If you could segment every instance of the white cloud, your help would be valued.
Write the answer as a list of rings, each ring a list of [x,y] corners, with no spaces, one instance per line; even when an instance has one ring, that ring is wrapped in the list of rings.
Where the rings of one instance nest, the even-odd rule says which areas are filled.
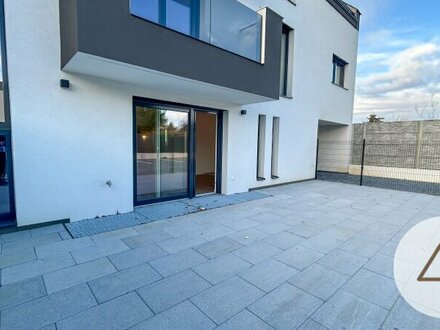
[[[362,121],[371,113],[376,113],[387,119],[398,117],[408,117],[408,119],[416,119],[417,115],[414,110],[417,105],[423,105],[428,103],[432,94],[440,91],[440,43],[437,39],[432,41],[409,47],[401,51],[390,53],[371,53],[360,55],[360,64],[368,62],[385,67],[385,71],[369,73],[358,79],[355,106],[355,121]]]

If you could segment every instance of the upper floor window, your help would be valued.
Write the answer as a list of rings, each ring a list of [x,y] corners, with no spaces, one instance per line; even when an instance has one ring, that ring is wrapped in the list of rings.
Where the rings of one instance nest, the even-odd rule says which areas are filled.
[[[280,70],[281,68],[280,77],[280,95],[283,96],[289,97],[291,96],[289,92],[291,87],[289,83],[290,73],[290,63],[291,51],[290,47],[291,41],[291,37],[293,33],[292,29],[286,25],[283,25],[281,47],[281,63]]]
[[[333,57],[333,74],[332,83],[344,88],[345,88],[346,68],[348,63],[342,59],[335,55]]]

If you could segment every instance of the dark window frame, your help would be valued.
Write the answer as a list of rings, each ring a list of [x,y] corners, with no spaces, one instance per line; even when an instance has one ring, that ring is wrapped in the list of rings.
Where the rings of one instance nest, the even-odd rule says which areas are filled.
[[[336,85],[345,89],[346,69],[348,64],[346,61],[335,55],[333,55],[333,66],[332,83]],[[336,72],[338,68],[341,68],[341,73],[339,81],[336,81]]]
[[[264,166],[265,160],[265,155],[266,133],[266,127],[267,123],[265,114],[260,114],[258,117],[258,124],[257,147],[257,154],[256,175],[257,181],[265,181],[266,179],[264,175],[265,170]]]
[[[8,67],[6,43],[5,23],[4,0],[0,0],[0,42],[1,54],[2,76],[3,82],[2,80],[3,97],[5,116],[5,122],[0,122],[0,130],[10,130],[11,128],[10,105],[9,96],[8,72],[7,67]]]
[[[283,85],[280,88],[280,96],[287,97],[288,97],[288,87],[289,67],[289,61],[290,49],[289,45],[290,41],[290,35],[293,30],[288,26],[284,24],[283,23],[282,34],[287,36],[286,37],[286,42],[284,56],[285,56],[284,61],[284,71],[279,74],[284,76],[282,77],[283,81]],[[280,69],[283,68],[282,63]]]
[[[271,178],[274,179],[279,179],[279,153],[280,131],[280,117],[278,116],[274,116],[272,120],[272,144],[271,165]]]

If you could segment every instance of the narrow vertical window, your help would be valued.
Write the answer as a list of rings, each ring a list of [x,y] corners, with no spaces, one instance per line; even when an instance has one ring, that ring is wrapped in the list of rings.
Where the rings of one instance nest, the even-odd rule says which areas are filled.
[[[288,88],[289,66],[289,46],[290,34],[291,30],[288,26],[284,25],[282,33],[281,52],[280,81],[280,96],[288,96]]]
[[[333,74],[332,83],[337,85],[341,87],[345,87],[345,83],[346,69],[348,63],[343,60],[335,55],[333,57]]]
[[[274,117],[273,119],[272,132],[272,147],[271,168],[271,175],[272,179],[278,179],[279,177],[278,169],[279,157],[279,138],[280,122],[280,118],[278,117]]]
[[[266,180],[264,175],[265,171],[264,167],[265,159],[265,152],[266,130],[266,116],[264,115],[259,115],[258,126],[258,130],[257,153],[257,180],[260,181]]]

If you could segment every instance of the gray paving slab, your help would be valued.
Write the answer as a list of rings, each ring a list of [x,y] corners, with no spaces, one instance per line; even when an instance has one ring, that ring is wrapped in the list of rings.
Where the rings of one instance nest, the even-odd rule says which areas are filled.
[[[250,263],[232,254],[227,254],[214,259],[207,262],[202,263],[196,266],[192,267],[194,271],[212,284],[217,284],[227,279],[252,266]]]
[[[122,252],[109,256],[109,259],[113,264],[116,268],[120,270],[151,261],[167,256],[167,253],[162,249],[156,245],[150,245]]]
[[[25,239],[16,240],[8,242],[2,244],[2,254],[8,254],[35,247],[43,246],[52,243],[62,241],[61,236],[57,233],[53,233],[51,234],[38,237],[32,237]]]
[[[90,247],[83,248],[76,250],[70,252],[75,261],[78,264],[87,262],[105,257],[125,251],[130,249],[127,245],[120,240],[110,240],[112,241],[102,242],[97,245],[90,246]]]
[[[358,236],[356,236],[343,243],[339,248],[339,249],[361,257],[370,258],[376,254],[383,246],[383,242],[365,239]]]
[[[312,313],[316,311],[322,303],[321,300],[287,283],[285,283],[262,298],[248,308],[252,312],[276,329],[295,329],[302,325]]]
[[[88,309],[98,304],[97,303],[86,283],[81,285],[59,292],[10,308],[1,312],[1,329],[37,329],[54,323],[55,322]]]
[[[207,257],[211,259],[218,257],[243,247],[243,244],[239,243],[238,242],[227,237],[222,237],[215,240],[194,247],[194,251],[195,250]]]
[[[0,311],[11,307],[17,305],[39,298],[46,295],[46,291],[42,277],[42,276],[19,282],[6,286],[0,287]]]
[[[364,266],[364,268],[388,277],[392,279],[394,278],[394,258],[389,256],[380,254],[377,254],[371,258]]]
[[[26,249],[3,255],[0,255],[0,269],[31,261],[35,260],[36,258],[35,252],[33,248],[29,248],[31,249]]]
[[[175,225],[175,226],[165,228],[162,230],[172,237],[192,236],[197,234],[204,230],[203,226],[193,222],[189,222],[191,223],[180,223]]]
[[[134,228],[128,227],[130,228],[124,228],[110,231],[104,232],[90,236],[90,237],[96,244],[100,244],[117,240],[120,240],[138,235],[138,233]]]
[[[144,286],[162,279],[162,276],[155,271],[152,267],[147,264],[142,264],[119,271],[90,281],[89,285],[94,295],[100,304],[101,303],[135,290]]]
[[[320,259],[319,259],[318,263],[333,269],[350,276],[355,274],[368,260],[367,258],[361,257],[345,252],[341,250],[335,250]]]
[[[440,329],[440,319],[427,316],[417,311],[410,306],[403,298],[399,298],[389,314],[383,324],[382,329],[392,330],[396,329],[403,330],[426,329]]]
[[[328,237],[322,233],[321,233],[312,237],[301,243],[301,246],[306,248],[320,252],[324,254],[331,252],[342,244],[343,244],[343,241],[332,237]]]
[[[189,250],[184,250],[150,262],[150,265],[164,277],[172,275],[187,269],[198,265],[209,260],[209,259],[192,249],[187,249]]]
[[[248,245],[260,240],[261,240],[269,236],[269,235],[261,231],[254,228],[251,228],[240,231],[228,236],[230,238],[244,245]]]
[[[211,319],[217,324],[221,324],[263,296],[264,292],[239,277],[235,276],[235,277],[216,285],[208,289],[191,299],[191,301]]]
[[[394,281],[387,277],[372,272],[365,269],[361,269],[344,285],[343,289],[353,294],[377,305],[386,309],[390,310],[393,306],[399,296],[399,292]]]
[[[30,231],[32,237],[39,237],[54,233],[59,233],[66,232],[66,230],[63,225],[64,224],[56,224],[52,225],[44,226],[32,229]]]
[[[309,249],[299,246],[295,246],[287,250],[274,256],[274,258],[286,264],[299,270],[302,270],[308,267],[324,256],[322,253]]]
[[[185,301],[180,304],[165,311],[141,323],[133,328],[133,330],[149,329],[154,330],[169,330],[173,329],[186,330],[208,330],[216,327],[215,323],[213,322],[189,301]]]
[[[312,315],[312,319],[330,329],[357,329],[361,330],[374,329],[379,329],[388,314],[387,310],[349,293],[345,291],[341,290],[331,298],[317,311]]]
[[[77,239],[57,242],[50,244],[48,244],[41,246],[35,248],[38,259],[51,258],[65,255],[72,251],[83,248],[89,247],[94,245],[94,242],[88,237],[85,237]]]
[[[154,283],[145,286],[137,290],[139,294],[156,315],[157,314],[178,304],[194,296],[207,289],[212,286],[208,282],[191,270],[186,270],[171,276],[170,276]],[[169,294],[163,294],[165,293],[171,293]]]
[[[315,321],[309,318],[308,320],[303,323],[303,325],[297,330],[328,330],[327,328]]]
[[[259,224],[259,222],[246,218],[242,218],[244,219],[227,219],[222,221],[223,225],[224,225],[232,229],[237,231],[241,231],[255,226]]]
[[[206,240],[194,235],[190,236],[183,236],[166,240],[161,242],[157,243],[157,245],[170,254],[174,253],[194,247],[202,244],[206,243]]]
[[[273,328],[256,316],[247,310],[243,310],[243,311],[237,314],[222,324],[216,329],[221,330],[234,330],[238,329],[243,330],[273,330]]]
[[[305,238],[309,238],[320,233],[321,232],[330,227],[330,225],[321,224],[311,221],[308,221],[292,226],[292,228],[287,229],[287,231],[297,235]]]
[[[205,227],[200,231],[195,234],[206,241],[211,241],[225,236],[230,235],[236,232],[236,231],[223,225],[219,224],[206,224],[202,227]]]
[[[273,235],[281,232],[286,230],[287,229],[291,228],[292,227],[284,223],[277,221],[271,221],[255,226],[255,228],[264,232],[270,235]]]
[[[240,273],[239,276],[255,286],[266,292],[270,292],[271,291],[291,278],[298,273],[298,270],[283,263],[275,259],[270,258]]]
[[[145,231],[144,233],[140,235],[136,235],[132,237],[122,239],[123,242],[131,248],[137,248],[156,243],[172,238],[172,236],[161,230],[157,229],[153,229],[151,230]]]
[[[348,276],[336,271],[318,264],[314,264],[291,278],[288,282],[293,285],[323,300],[327,300],[346,283],[350,276]]]
[[[305,241],[305,238],[299,236],[285,231],[284,231],[268,237],[263,240],[265,242],[272,245],[284,250],[288,249]]]
[[[107,258],[103,258],[86,263],[62,269],[49,273],[43,275],[43,277],[46,287],[48,293],[52,293],[66,289],[77,285],[112,273],[116,271],[116,269]]]
[[[282,250],[274,246],[264,242],[259,241],[243,247],[232,252],[235,255],[255,265],[273,256],[282,252]]]
[[[30,230],[20,230],[22,231],[18,231],[9,233],[1,234],[0,237],[0,242],[4,243],[22,240],[29,239],[31,236]]]
[[[99,305],[67,318],[56,323],[57,329],[70,329],[74,330],[81,329],[100,329],[104,330],[111,329],[127,329],[151,317],[153,314],[147,306],[137,294],[133,292]]]
[[[2,285],[5,285],[20,281],[45,274],[54,271],[75,265],[74,261],[70,255],[46,259],[41,259],[17,265],[2,269],[1,273],[1,277]]]

